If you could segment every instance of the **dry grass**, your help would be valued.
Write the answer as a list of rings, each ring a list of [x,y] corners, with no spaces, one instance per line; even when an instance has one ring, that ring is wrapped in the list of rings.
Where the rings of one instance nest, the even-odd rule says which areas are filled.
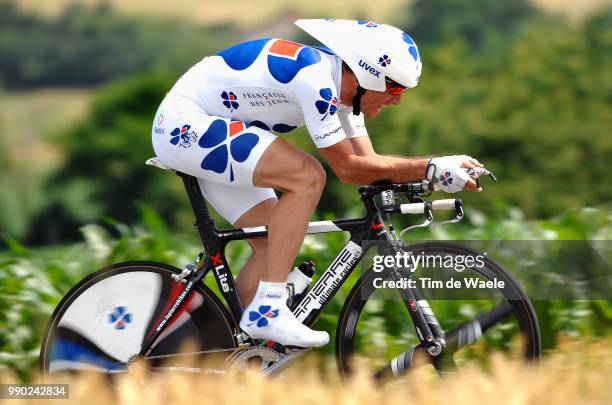
[[[145,14],[159,16],[174,16],[181,19],[185,18],[202,23],[210,23],[224,21],[230,21],[245,26],[255,23],[259,25],[264,22],[274,23],[273,17],[284,10],[294,10],[299,14],[331,18],[366,16],[373,20],[384,20],[392,16],[406,4],[406,0],[386,0],[372,1],[336,0],[332,2],[321,0],[264,0],[260,1],[240,0],[235,0],[228,2],[221,2],[217,0],[176,0],[172,1],[156,0],[110,0],[111,4],[120,12],[133,15],[140,15]],[[61,11],[65,5],[74,0],[20,0],[19,4],[28,10],[32,10],[49,15],[54,15]],[[79,3],[90,4],[97,4],[100,0],[80,0]]]
[[[612,387],[608,381],[612,372],[612,348],[609,340],[592,343],[568,342],[549,356],[537,367],[527,370],[518,362],[500,358],[493,359],[491,370],[486,372],[474,366],[466,368],[461,374],[441,380],[427,368],[423,368],[395,383],[381,388],[375,388],[367,378],[360,376],[347,385],[341,385],[336,378],[322,379],[313,367],[304,367],[273,380],[268,380],[254,374],[230,375],[221,377],[159,378],[148,378],[141,369],[130,374],[121,384],[121,391],[110,392],[103,382],[90,379],[74,380],[70,382],[70,403],[93,405],[111,403],[126,405],[182,404],[192,402],[222,404],[269,404],[284,403],[296,405],[355,404],[404,403],[408,401],[422,405],[447,403],[460,404],[488,403],[505,404],[603,404],[612,402]],[[20,400],[14,400],[12,404],[20,404]],[[31,400],[27,404],[39,403]]]
[[[12,161],[21,169],[31,171],[46,171],[57,165],[61,158],[61,152],[44,137],[63,129],[72,123],[86,115],[92,91],[87,89],[41,89],[25,92],[0,94],[0,133],[2,138],[0,144],[7,147]]]
[[[579,1],[571,0],[531,0],[533,4],[545,11],[551,13],[563,15],[573,21],[579,21],[596,11],[605,6],[612,6],[612,0],[583,0]]]
[[[263,20],[274,24],[273,17],[284,10],[294,10],[295,14],[313,17],[340,18],[361,17],[376,21],[393,21],[399,12],[405,9],[410,0],[384,0],[374,1],[336,0],[332,2],[321,0],[264,0],[260,1],[236,0],[229,2],[220,2],[216,0],[176,0],[172,1],[158,0],[109,0],[113,7],[123,13],[131,15],[141,15],[145,14],[164,17],[171,16],[203,23],[211,23],[225,21],[231,21],[243,26],[248,26],[254,23],[260,25]],[[591,13],[606,4],[612,4],[612,0],[531,0],[536,5],[546,11],[562,14],[573,20],[578,20]],[[76,0],[19,0],[18,3],[25,9],[48,15],[56,15],[69,3]],[[100,0],[78,0],[84,4],[97,4]]]

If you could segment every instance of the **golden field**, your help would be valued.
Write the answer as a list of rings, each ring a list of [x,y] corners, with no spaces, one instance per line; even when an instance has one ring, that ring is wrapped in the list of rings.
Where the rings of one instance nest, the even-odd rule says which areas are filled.
[[[274,380],[265,379],[253,373],[215,377],[149,377],[137,370],[123,380],[119,391],[110,391],[104,382],[83,378],[70,381],[70,400],[60,402],[93,405],[111,403],[126,405],[184,404],[188,403],[215,404],[284,404],[305,405],[348,404],[417,403],[421,405],[446,403],[461,404],[487,403],[506,404],[609,404],[612,400],[612,386],[609,381],[612,374],[612,346],[609,340],[589,343],[582,341],[566,342],[553,352],[549,353],[537,367],[527,369],[519,362],[499,357],[494,359],[486,372],[474,365],[464,368],[460,374],[442,379],[426,367],[381,388],[377,388],[363,375],[343,386],[330,370],[323,379],[309,360]],[[12,400],[11,404],[52,404],[47,400]]]
[[[244,26],[255,23],[259,25],[267,19],[273,24],[274,16],[280,13],[292,13],[297,17],[306,17],[349,18],[358,16],[368,20],[379,21],[393,20],[399,13],[405,13],[406,6],[411,0],[384,0],[374,1],[336,0],[332,2],[317,0],[264,0],[260,1],[236,0],[229,2],[220,2],[216,0],[176,0],[172,1],[136,0],[125,1],[117,0],[107,0],[116,10],[129,15],[147,15],[165,17],[172,16],[202,23],[215,23],[229,21]],[[570,0],[531,0],[537,7],[550,12],[562,14],[572,19],[579,19],[606,4],[612,4],[612,0],[583,0],[579,2]],[[101,0],[18,0],[19,5],[26,9],[48,15],[56,15],[69,3],[78,3],[90,5],[97,4]]]

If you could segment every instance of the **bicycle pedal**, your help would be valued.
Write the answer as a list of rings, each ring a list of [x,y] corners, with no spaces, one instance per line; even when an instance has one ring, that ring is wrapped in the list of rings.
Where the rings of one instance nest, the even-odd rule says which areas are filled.
[[[282,345],[276,342],[269,340],[265,343],[265,347],[276,351],[281,353],[285,353],[285,346]]]

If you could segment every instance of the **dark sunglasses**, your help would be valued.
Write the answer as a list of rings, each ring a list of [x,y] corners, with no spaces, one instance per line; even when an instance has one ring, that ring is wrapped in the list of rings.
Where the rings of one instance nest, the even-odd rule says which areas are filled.
[[[396,96],[401,94],[408,88],[398,83],[387,77],[386,79],[385,77],[386,85],[386,91],[392,95]]]

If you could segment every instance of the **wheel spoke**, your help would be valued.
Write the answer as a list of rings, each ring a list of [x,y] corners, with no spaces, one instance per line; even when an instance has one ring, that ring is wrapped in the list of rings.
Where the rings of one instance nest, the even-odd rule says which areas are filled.
[[[453,329],[447,333],[446,338],[447,346],[445,350],[453,353],[463,347],[470,345],[481,338],[482,334],[487,330],[512,314],[512,306],[506,301],[489,311],[477,315],[475,319],[464,323]]]
[[[374,379],[381,381],[385,380],[391,377],[396,377],[404,374],[416,367],[427,364],[427,362],[417,362],[415,366],[415,358],[421,356],[427,360],[429,356],[425,348],[421,345],[417,345],[405,352],[400,354],[391,360],[389,364],[374,373]]]

